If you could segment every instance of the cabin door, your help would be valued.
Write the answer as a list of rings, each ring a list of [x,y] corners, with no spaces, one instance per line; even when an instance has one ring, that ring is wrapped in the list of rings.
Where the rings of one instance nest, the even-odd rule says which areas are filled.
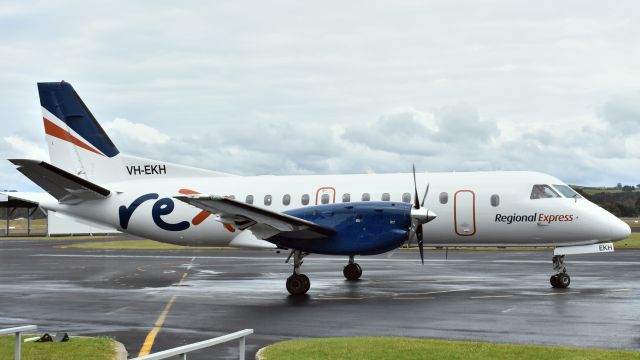
[[[335,188],[331,187],[321,187],[316,191],[316,195],[315,204],[317,205],[335,203],[336,196],[336,192]]]
[[[475,234],[476,230],[475,199],[475,193],[471,190],[458,190],[454,196],[454,225],[456,233],[461,236],[471,236]]]

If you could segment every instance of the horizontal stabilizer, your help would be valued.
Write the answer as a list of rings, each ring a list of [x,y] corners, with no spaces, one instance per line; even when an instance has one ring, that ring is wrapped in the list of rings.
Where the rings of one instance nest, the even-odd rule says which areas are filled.
[[[39,160],[16,159],[12,159],[11,162],[18,166],[18,170],[52,196],[62,203],[73,204],[88,200],[97,200],[104,199],[110,195],[110,191],[102,187],[47,163]]]
[[[219,216],[219,221],[226,224],[231,224],[236,228],[241,230],[250,229],[256,237],[263,239],[267,239],[281,232],[298,232],[301,238],[309,238],[328,237],[336,234],[336,230],[332,228],[327,227],[289,215],[268,210],[228,198],[216,196],[198,195],[189,195],[185,196],[176,196],[175,198],[206,211]]]

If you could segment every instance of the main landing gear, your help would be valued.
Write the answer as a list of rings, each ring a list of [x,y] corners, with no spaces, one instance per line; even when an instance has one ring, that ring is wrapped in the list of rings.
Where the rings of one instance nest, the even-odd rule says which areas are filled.
[[[349,256],[349,262],[343,269],[343,274],[347,280],[352,281],[356,280],[360,278],[362,274],[362,269],[360,265],[359,264],[354,262],[354,256],[352,255],[353,256]]]
[[[306,293],[310,288],[310,281],[308,277],[300,272],[300,268],[303,262],[303,258],[308,254],[302,252],[298,250],[294,250],[292,253],[294,263],[294,267],[293,274],[287,279],[286,284],[287,289],[291,295],[302,295]]]
[[[556,275],[551,276],[550,281],[551,285],[555,288],[567,288],[570,284],[570,276],[567,274],[565,265],[564,264],[564,259],[565,255],[554,255],[552,260],[553,262],[553,269]]]

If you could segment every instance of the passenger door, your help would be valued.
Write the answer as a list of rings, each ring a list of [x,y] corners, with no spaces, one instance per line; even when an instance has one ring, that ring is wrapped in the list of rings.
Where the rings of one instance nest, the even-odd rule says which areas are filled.
[[[456,233],[461,236],[473,236],[476,232],[475,198],[475,193],[471,190],[459,190],[454,195],[454,226]]]
[[[316,191],[316,195],[315,204],[317,205],[324,204],[335,203],[336,196],[336,192],[335,188],[331,187],[321,187]]]

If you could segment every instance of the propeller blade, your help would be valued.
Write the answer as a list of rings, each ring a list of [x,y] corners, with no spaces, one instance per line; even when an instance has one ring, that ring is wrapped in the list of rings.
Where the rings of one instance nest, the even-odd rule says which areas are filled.
[[[425,202],[428,192],[429,192],[429,188],[430,184],[428,183],[422,200],[421,206],[424,207]]]
[[[417,230],[416,233],[418,239],[418,243],[419,249],[422,265],[424,265],[424,258],[423,239],[422,224],[418,224]]]
[[[417,189],[416,175],[415,168],[415,164],[413,164],[413,171],[414,189],[414,207],[415,209],[419,209],[420,207],[419,197]]]

